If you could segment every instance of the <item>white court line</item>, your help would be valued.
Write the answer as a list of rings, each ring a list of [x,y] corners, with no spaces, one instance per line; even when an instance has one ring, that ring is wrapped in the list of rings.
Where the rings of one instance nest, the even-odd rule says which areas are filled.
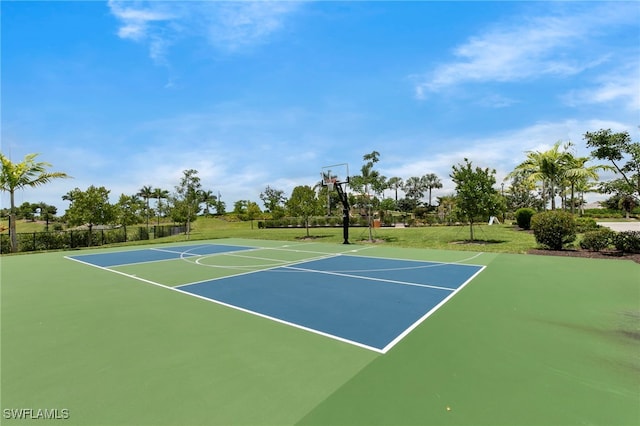
[[[291,269],[300,271],[304,272],[326,274],[346,277],[367,280],[396,284],[421,287],[449,291],[454,291],[456,288],[452,288],[439,286],[401,281],[362,276],[354,275],[331,271],[312,270],[312,269],[299,268],[291,266],[284,266],[281,268]]]
[[[480,273],[487,267],[482,265],[481,268],[466,281],[449,295],[425,314],[419,319],[410,326],[382,349],[382,353],[385,354],[406,336],[440,308],[460,291],[469,283]]]

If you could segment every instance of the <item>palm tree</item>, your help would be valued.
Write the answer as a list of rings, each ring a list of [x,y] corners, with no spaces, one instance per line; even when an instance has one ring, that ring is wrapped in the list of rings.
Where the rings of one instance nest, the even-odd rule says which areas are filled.
[[[402,178],[398,177],[393,177],[389,178],[388,183],[389,188],[394,190],[395,192],[395,200],[397,204],[398,198],[398,189],[402,189],[403,185],[403,181]]]
[[[531,182],[540,182],[542,186],[542,197],[546,208],[546,194],[548,193],[551,198],[551,209],[555,210],[556,206],[555,201],[555,197],[556,191],[562,180],[566,169],[572,157],[570,153],[564,150],[559,150],[562,142],[558,140],[550,150],[542,152],[536,151],[528,151],[526,160],[517,166],[512,173],[507,176],[511,177],[521,173]],[[567,144],[562,148],[566,149],[571,144]]]
[[[153,196],[157,201],[156,209],[158,214],[157,215],[157,224],[159,227],[160,223],[160,217],[162,213],[162,209],[161,200],[164,199],[168,199],[170,194],[168,190],[166,190],[159,188],[155,188],[153,191]]]
[[[373,168],[375,164],[379,161],[379,152],[373,150],[372,152],[363,156],[363,160],[367,162],[361,167],[361,175],[351,177],[351,187],[362,195],[363,202],[365,201],[367,209],[369,233],[369,240],[373,241],[372,228],[372,210],[370,189],[376,193],[379,193],[383,190],[385,178],[378,171]]]
[[[431,208],[431,199],[432,189],[439,189],[443,187],[441,182],[437,175],[430,173],[425,175],[421,178],[422,184],[429,192],[429,200],[428,204]]]
[[[15,191],[27,187],[36,187],[50,182],[51,180],[59,178],[71,178],[66,173],[60,172],[48,172],[47,168],[51,167],[51,164],[44,162],[36,162],[35,159],[40,154],[27,154],[22,162],[15,163],[0,153],[1,168],[0,175],[0,190],[8,192],[10,196],[10,223],[9,227],[11,251],[16,253],[17,249],[17,240],[15,218]]]
[[[205,208],[204,213],[206,216],[210,216],[210,212],[209,207],[214,207],[216,202],[217,198],[213,193],[211,190],[206,191],[202,190],[201,192],[200,190],[200,201],[205,204]]]
[[[590,179],[599,180],[598,170],[612,170],[613,168],[605,165],[585,166],[585,162],[589,161],[589,157],[575,157],[571,156],[570,160],[564,173],[564,178],[569,182],[571,190],[571,196],[570,200],[571,208],[571,213],[574,213],[575,205],[574,199],[576,186],[580,184],[580,182],[586,182]]]
[[[149,200],[154,197],[154,191],[151,186],[143,186],[136,195],[139,196],[145,200],[146,210],[146,217],[147,231],[149,228],[149,215],[150,211]]]
[[[407,197],[415,200],[417,205],[419,200],[423,197],[425,188],[423,180],[419,177],[409,177],[404,183],[403,189]]]

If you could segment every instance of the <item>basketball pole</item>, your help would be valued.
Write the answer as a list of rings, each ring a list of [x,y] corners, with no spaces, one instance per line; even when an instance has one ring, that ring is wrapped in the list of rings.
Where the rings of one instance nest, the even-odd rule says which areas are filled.
[[[337,191],[343,206],[343,236],[344,240],[343,244],[350,244],[348,240],[349,238],[349,213],[350,205],[349,207],[348,197],[345,191],[343,190],[342,185],[347,185],[348,181],[346,182],[336,182],[335,187]]]

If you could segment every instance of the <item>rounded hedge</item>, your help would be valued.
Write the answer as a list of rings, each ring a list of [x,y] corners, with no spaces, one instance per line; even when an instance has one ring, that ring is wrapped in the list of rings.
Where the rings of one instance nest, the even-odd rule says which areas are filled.
[[[520,228],[525,230],[529,230],[531,225],[531,217],[537,212],[533,209],[529,208],[521,208],[515,211],[515,218],[517,223]]]
[[[556,210],[554,211],[547,211],[535,214],[531,219],[531,225],[536,241],[540,244],[554,250],[561,250],[564,246],[573,242],[576,238],[576,222],[573,214],[564,211]]]
[[[607,228],[603,228],[596,230],[585,232],[582,239],[580,243],[580,247],[586,250],[598,252],[612,245],[616,234],[615,232]]]
[[[640,231],[622,231],[624,232],[617,233],[613,239],[613,244],[615,245],[616,249],[624,253],[640,253]]]

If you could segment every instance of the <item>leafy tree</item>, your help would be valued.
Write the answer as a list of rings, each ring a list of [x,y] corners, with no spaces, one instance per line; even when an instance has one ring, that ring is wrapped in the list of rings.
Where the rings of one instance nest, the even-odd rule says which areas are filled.
[[[145,209],[145,203],[136,195],[129,195],[121,194],[117,204],[115,206],[115,221],[124,228],[125,236],[126,234],[126,227],[135,224],[140,223],[142,211]]]
[[[40,219],[45,221],[46,225],[45,226],[45,230],[48,231],[49,229],[49,225],[50,221],[54,219],[57,212],[57,207],[48,204],[41,202],[36,205],[39,210],[40,214]]]
[[[441,221],[450,224],[453,222],[454,218],[456,203],[456,196],[452,195],[438,197],[438,215]]]
[[[17,208],[16,215],[16,219],[23,219],[31,221],[35,221],[35,213],[38,206],[37,204],[33,204],[29,202],[25,202]]]
[[[283,205],[286,201],[286,197],[284,195],[284,191],[273,188],[267,186],[264,191],[260,194],[260,198],[268,212],[272,213],[274,219],[278,219],[284,215]]]
[[[396,208],[396,201],[392,198],[385,198],[381,201],[379,206],[381,210],[385,210],[389,211],[397,209]]]
[[[109,201],[109,193],[111,192],[104,187],[96,187],[92,185],[85,191],[76,188],[61,197],[71,203],[65,214],[69,226],[87,225],[89,229],[89,244],[91,244],[91,235],[93,226],[111,224],[115,222],[115,208]]]
[[[441,180],[439,179],[437,175],[433,173],[425,174],[421,179],[422,185],[428,192],[428,204],[430,208],[432,206],[431,201],[432,189],[439,189],[443,187]]]
[[[515,211],[521,208],[531,208],[537,211],[544,210],[544,201],[534,193],[536,186],[530,179],[527,179],[527,173],[515,172],[510,174],[511,178],[511,183],[506,192],[505,196],[508,210]]]
[[[309,186],[305,185],[303,186],[296,186],[293,190],[290,198],[287,200],[286,205],[288,211],[291,216],[300,217],[304,220],[306,231],[306,236],[309,237],[309,218],[314,215],[321,214],[322,210],[321,202],[317,199],[315,191]]]
[[[36,157],[40,154],[27,154],[21,162],[15,163],[0,153],[0,160],[1,164],[0,175],[0,190],[8,192],[10,196],[10,210],[9,223],[10,243],[11,251],[16,253],[18,248],[17,241],[15,218],[15,191],[28,187],[36,187],[48,183],[54,179],[63,178],[69,178],[68,174],[61,172],[50,172],[46,170],[52,165],[45,162],[37,162]]]
[[[191,231],[191,223],[196,219],[200,209],[200,191],[201,185],[197,170],[193,169],[183,170],[183,174],[179,184],[175,187],[176,193],[174,200],[174,205],[172,211],[172,216],[176,222],[182,223],[186,223],[186,234],[188,239]]]
[[[233,213],[238,215],[242,215],[246,214],[248,201],[246,200],[239,200],[234,203],[234,208]]]
[[[584,136],[588,148],[594,148],[591,154],[593,158],[609,161],[613,166],[615,170],[621,177],[618,187],[620,191],[630,195],[640,196],[640,143],[632,141],[628,132],[613,133],[610,129],[602,129],[595,132],[586,132]]]
[[[472,163],[465,157],[464,164],[453,166],[453,170],[450,176],[456,185],[456,208],[458,212],[470,225],[470,239],[474,241],[473,225],[477,220],[485,218],[490,215],[498,212],[502,199],[498,193],[494,188],[496,182],[495,175],[495,170],[485,169],[478,167],[473,168]]]
[[[256,202],[248,201],[247,203],[246,214],[247,220],[251,221],[251,229],[253,229],[253,221],[258,218],[259,218],[262,213],[261,209],[260,208]]]

